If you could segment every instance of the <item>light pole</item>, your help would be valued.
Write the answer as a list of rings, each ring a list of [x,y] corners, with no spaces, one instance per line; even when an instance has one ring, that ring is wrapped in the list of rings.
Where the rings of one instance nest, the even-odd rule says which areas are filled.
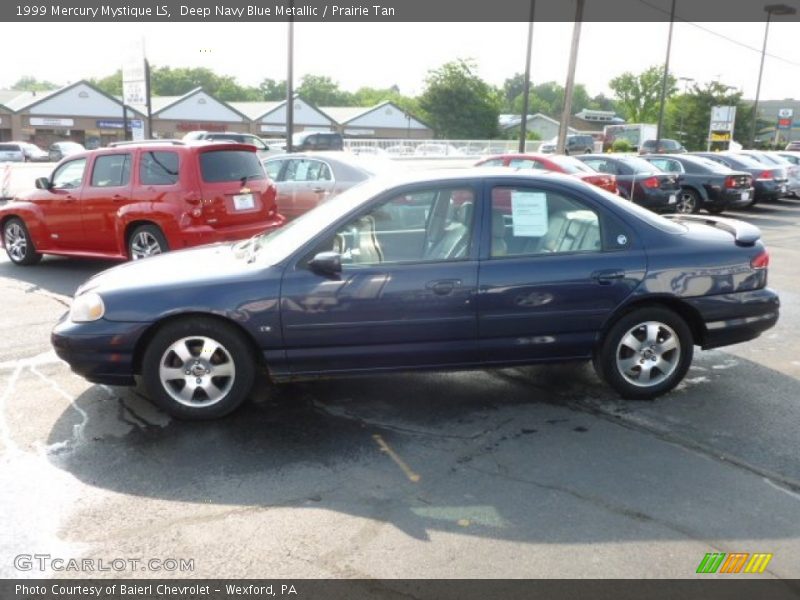
[[[671,49],[671,44],[676,4],[676,0],[672,0],[671,7],[669,30],[666,56],[662,81],[662,88],[661,92],[659,114],[657,128],[655,152],[658,153],[660,148],[660,143],[663,132],[663,120],[665,108],[666,95],[669,75],[669,64]]]
[[[568,74],[565,89],[565,96],[563,109],[559,131],[556,152],[562,154],[565,152],[567,132],[571,113],[575,73],[580,36],[583,11],[585,0],[576,0],[576,10],[570,54]]]
[[[680,113],[680,140],[682,145],[684,145],[685,132],[684,129],[684,122],[685,104],[686,96],[688,92],[688,84],[695,81],[694,78],[688,77],[680,77],[677,79],[683,83],[684,87],[683,92],[683,96],[682,105]]]
[[[796,14],[797,10],[793,7],[785,4],[771,4],[765,6],[764,9],[767,14],[764,37],[755,99],[753,107],[753,113],[750,138],[751,146],[755,147],[759,100],[760,94],[760,89],[762,78],[770,24],[772,15],[791,15]]]
[[[292,134],[294,126],[294,101],[293,97],[294,93],[293,86],[293,58],[294,36],[294,22],[293,15],[289,17],[288,28],[287,68],[286,93],[286,152],[290,153],[293,151],[292,140]],[[291,5],[293,9],[294,3],[292,0]]]
[[[533,28],[535,12],[535,0],[531,0],[530,9],[530,17],[528,31],[526,60],[525,67],[523,95],[523,106],[520,125],[519,152],[524,153],[526,149],[527,123],[527,116],[529,108],[530,78],[532,44]]]

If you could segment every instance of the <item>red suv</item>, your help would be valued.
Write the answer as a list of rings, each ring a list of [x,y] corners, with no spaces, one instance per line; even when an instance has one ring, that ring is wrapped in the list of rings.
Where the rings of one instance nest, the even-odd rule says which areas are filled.
[[[276,210],[276,187],[265,173],[253,146],[235,143],[150,141],[136,143],[122,142],[103,149],[72,155],[60,163],[49,178],[36,179],[37,190],[13,200],[0,209],[0,222],[4,246],[10,259],[17,265],[37,264],[43,253],[124,260],[141,258],[171,250],[220,241],[236,241],[282,225],[286,221]]]

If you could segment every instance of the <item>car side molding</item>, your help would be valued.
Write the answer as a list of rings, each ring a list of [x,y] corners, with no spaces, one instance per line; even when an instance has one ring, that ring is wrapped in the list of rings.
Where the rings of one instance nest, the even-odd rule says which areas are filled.
[[[686,222],[701,223],[727,232],[734,236],[735,243],[740,246],[753,246],[761,237],[761,233],[759,228],[751,224],[739,220],[717,217],[698,215],[674,214],[663,215],[663,216],[677,222]]]

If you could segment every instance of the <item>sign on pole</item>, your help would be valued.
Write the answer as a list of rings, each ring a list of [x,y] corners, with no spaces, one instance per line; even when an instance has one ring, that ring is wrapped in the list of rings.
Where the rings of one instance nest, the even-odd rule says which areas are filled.
[[[710,150],[712,142],[725,142],[729,145],[733,138],[734,127],[736,112],[736,106],[713,106],[711,109],[711,114],[708,139],[707,142],[707,150]]]
[[[784,108],[778,110],[778,119],[777,128],[783,130],[789,130],[792,128],[793,116],[793,109],[789,108]]]
[[[147,100],[147,83],[143,42],[141,40],[131,44],[124,59],[122,70],[123,86],[123,102],[129,106],[142,106],[146,104]]]

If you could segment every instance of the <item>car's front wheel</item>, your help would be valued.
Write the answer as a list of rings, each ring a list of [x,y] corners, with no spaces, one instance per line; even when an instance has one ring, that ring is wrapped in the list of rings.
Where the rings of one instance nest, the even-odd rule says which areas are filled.
[[[166,238],[161,230],[158,226],[150,224],[145,224],[136,227],[130,235],[128,241],[128,255],[131,260],[137,260],[164,253],[168,251],[169,247]]]
[[[693,355],[693,336],[684,319],[669,309],[655,306],[637,309],[625,315],[612,325],[603,340],[594,362],[598,375],[616,390],[623,397],[633,399],[651,399],[672,389],[683,379],[691,363]]]
[[[10,260],[17,265],[27,266],[37,264],[43,256],[37,252],[28,230],[24,223],[21,219],[14,217],[7,221],[3,229],[3,237],[5,249]]]
[[[201,420],[221,417],[235,410],[250,393],[255,378],[255,366],[251,347],[243,337],[232,325],[210,318],[195,317],[169,322],[157,332],[145,350],[142,361],[142,379],[148,395],[158,406],[177,418]]]

